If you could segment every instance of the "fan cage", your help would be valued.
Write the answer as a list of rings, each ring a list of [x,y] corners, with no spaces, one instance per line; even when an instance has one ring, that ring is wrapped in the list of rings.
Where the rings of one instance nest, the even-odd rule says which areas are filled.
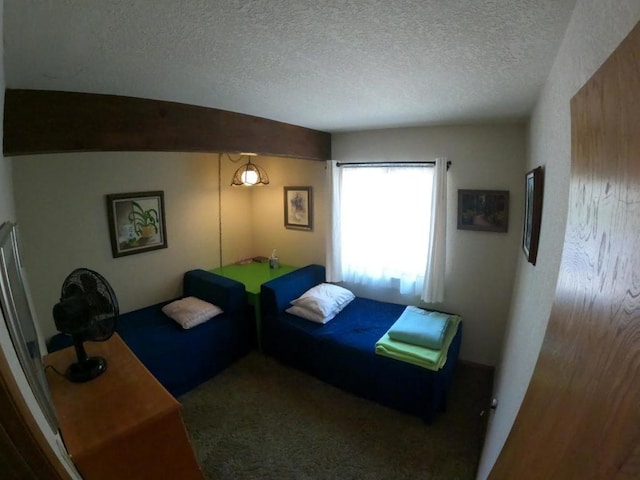
[[[66,298],[71,295],[82,294],[89,304],[90,318],[83,330],[82,336],[85,340],[104,341],[111,337],[115,329],[119,311],[119,307],[116,295],[107,280],[100,274],[90,269],[82,268],[75,270],[68,275],[63,284],[61,298]]]

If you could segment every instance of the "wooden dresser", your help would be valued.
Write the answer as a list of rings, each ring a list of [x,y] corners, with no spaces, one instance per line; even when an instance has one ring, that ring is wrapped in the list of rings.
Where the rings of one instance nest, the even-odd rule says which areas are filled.
[[[165,478],[186,480],[203,478],[185,429],[180,412],[180,405],[147,370],[116,333],[107,342],[85,342],[85,348],[89,356],[99,355],[107,360],[107,369],[104,374],[86,383],[73,383],[48,368],[47,377],[60,426],[61,434],[67,449],[78,470],[86,480],[105,479],[156,479]],[[53,366],[62,373],[76,358],[74,347],[70,347],[45,356],[45,364]]]

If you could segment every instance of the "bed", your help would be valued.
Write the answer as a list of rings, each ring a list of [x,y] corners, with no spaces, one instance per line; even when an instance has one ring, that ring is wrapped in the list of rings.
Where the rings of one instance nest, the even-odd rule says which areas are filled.
[[[448,349],[446,363],[437,371],[376,354],[376,344],[403,313],[406,306],[357,297],[326,324],[315,323],[285,312],[291,302],[312,287],[325,281],[325,268],[320,265],[309,265],[263,284],[261,290],[262,344],[265,353],[284,363],[303,370],[328,383],[347,391],[403,412],[419,416],[429,423],[435,419],[438,413],[445,410],[447,392],[451,384],[458,359],[462,334],[461,321]]]
[[[176,299],[156,304],[120,315],[116,330],[127,345],[145,366],[174,397],[178,397],[211,378],[249,352],[248,309],[244,284],[203,270],[198,269],[185,272],[183,280],[183,297],[193,296],[221,307],[224,313],[192,328],[185,330],[163,312],[162,308]],[[50,339],[48,348],[51,352],[73,345],[70,336],[58,333]]]

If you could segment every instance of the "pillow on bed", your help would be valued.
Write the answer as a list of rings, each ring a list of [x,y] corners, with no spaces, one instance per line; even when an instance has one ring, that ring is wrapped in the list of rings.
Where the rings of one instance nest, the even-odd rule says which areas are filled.
[[[168,316],[181,325],[183,329],[189,329],[207,321],[223,313],[223,310],[219,307],[195,297],[191,296],[170,303],[162,307],[162,311]]]
[[[334,284],[322,283],[310,289],[298,298],[291,301],[292,307],[286,310],[287,312],[318,323],[325,323],[333,318],[347,305],[355,298],[355,295],[347,289]]]
[[[324,316],[318,313],[311,310],[306,309],[302,307],[293,305],[284,311],[291,314],[302,318],[308,320],[318,323],[324,324],[334,318],[337,313],[335,313],[329,316]]]

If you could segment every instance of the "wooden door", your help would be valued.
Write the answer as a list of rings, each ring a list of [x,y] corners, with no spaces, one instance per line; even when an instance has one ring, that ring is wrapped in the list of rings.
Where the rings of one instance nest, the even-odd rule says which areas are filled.
[[[520,411],[505,445],[490,475],[490,479],[559,479],[640,479],[640,27],[639,23],[605,63],[571,101],[572,141],[572,160],[568,220],[557,290],[540,356]]]
[[[0,478],[7,479],[70,480],[70,477],[47,442],[39,428],[17,386],[4,353],[0,349]],[[4,320],[0,314],[0,322]]]

